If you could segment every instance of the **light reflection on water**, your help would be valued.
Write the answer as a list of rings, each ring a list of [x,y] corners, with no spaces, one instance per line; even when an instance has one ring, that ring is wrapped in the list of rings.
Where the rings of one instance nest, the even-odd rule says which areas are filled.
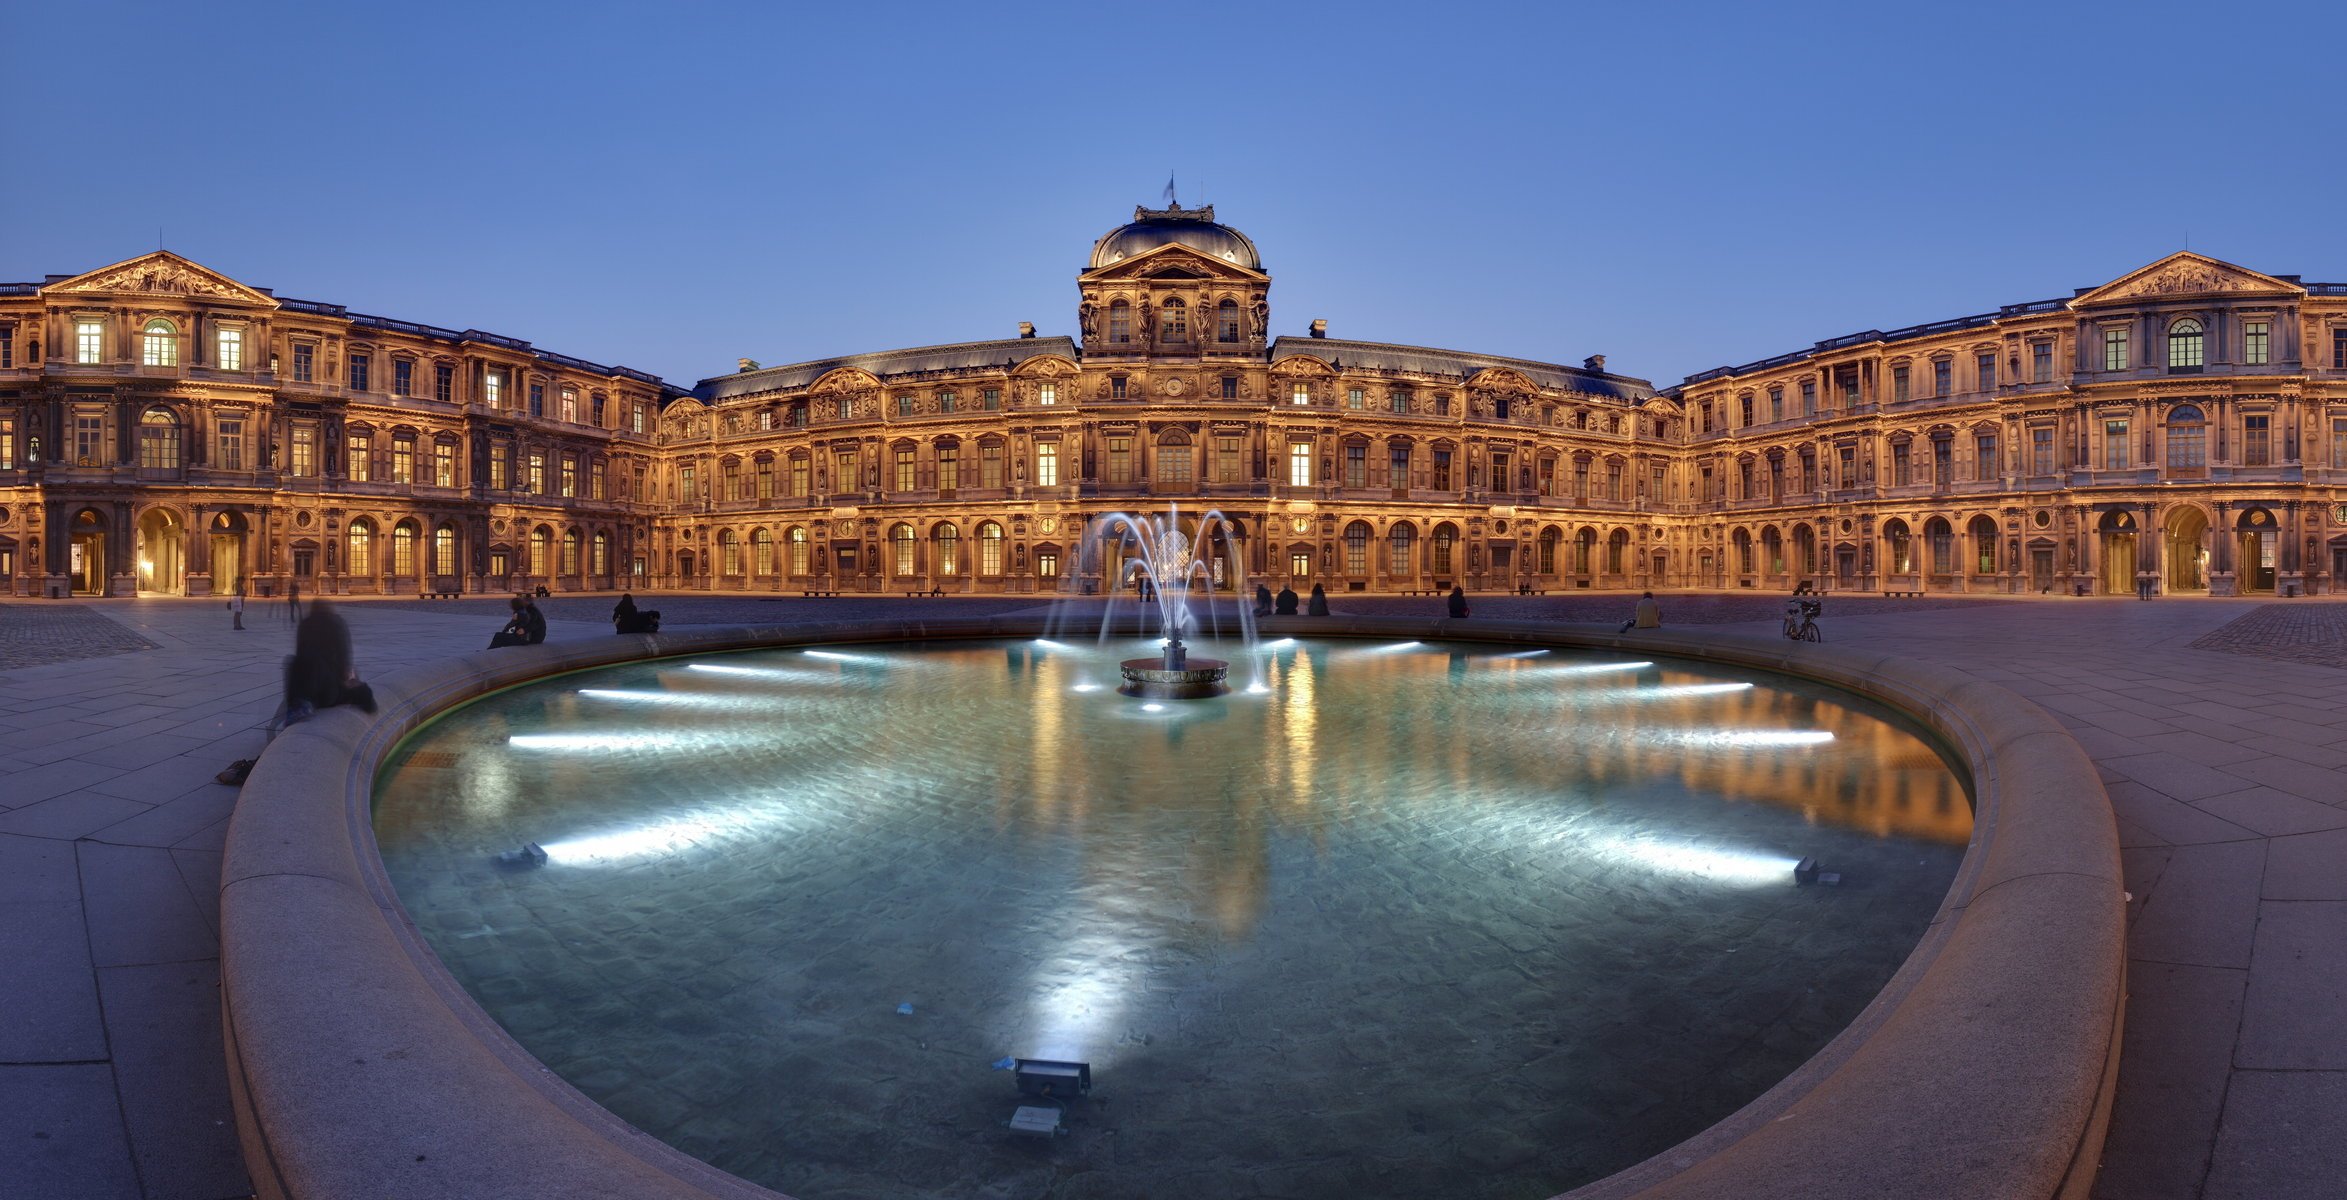
[[[1176,1177],[1198,1195],[1239,1196],[1300,1181],[1325,1194],[1547,1196],[1636,1160],[1728,1113],[1796,1065],[1856,1013],[1911,948],[1951,877],[1971,822],[1962,789],[1930,747],[1896,723],[1809,685],[1593,655],[1442,644],[1302,642],[1262,649],[1267,693],[1148,707],[1103,689],[1145,644],[1018,642],[751,654],[611,668],[496,694],[426,728],[392,757],[378,790],[378,839],[406,904],[462,983],[529,1049],[602,1104],[690,1153],[794,1195],[1057,1194],[1071,1175],[1107,1170],[1121,1192]],[[1001,1140],[1012,1089],[985,1065],[1004,1054],[1091,1060],[1100,1095],[1046,1158]],[[1841,889],[1793,887],[1789,865],[1811,853],[1849,878]],[[534,840],[551,859],[538,871],[495,866],[495,852]]]

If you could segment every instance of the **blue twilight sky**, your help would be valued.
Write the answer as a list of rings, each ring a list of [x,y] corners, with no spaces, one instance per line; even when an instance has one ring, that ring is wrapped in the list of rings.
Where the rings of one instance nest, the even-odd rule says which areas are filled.
[[[2339,49],[2347,43],[2347,5],[2323,4],[1413,5],[427,4],[71,3],[10,3],[0,46],[19,120],[0,167],[0,280],[88,270],[165,245],[251,284],[406,320],[485,329],[689,384],[750,356],[771,365],[845,353],[1013,335],[1018,320],[1072,334],[1075,276],[1094,238],[1159,196],[1168,174],[1263,248],[1279,333],[1327,317],[1333,334],[1572,362],[1591,354],[1659,383],[1846,333],[1968,314],[2100,283],[2183,246],[2271,272],[2347,281]]]

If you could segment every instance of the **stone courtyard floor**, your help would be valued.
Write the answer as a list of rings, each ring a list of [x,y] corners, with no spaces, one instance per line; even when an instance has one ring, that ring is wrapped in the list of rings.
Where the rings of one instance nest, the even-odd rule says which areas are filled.
[[[1901,653],[1958,667],[2030,697],[2065,723],[2100,766],[2117,814],[2130,892],[2130,998],[2117,1106],[2095,1195],[2108,1199],[2334,1197],[2347,1173],[2347,602],[2216,600],[1828,600],[1825,623],[1831,643]],[[0,604],[0,1198],[230,1198],[250,1193],[235,1147],[219,1034],[216,918],[220,847],[236,792],[210,780],[229,761],[258,753],[292,635],[284,612],[256,602],[237,633],[216,601],[144,599]],[[502,601],[348,603],[361,673],[373,674],[482,647],[501,618]],[[1029,597],[935,600],[661,595],[643,599],[675,625],[1016,611],[1038,605]],[[1663,595],[1667,623],[1713,627],[1721,638],[1771,638],[1781,595]],[[1614,623],[1628,615],[1629,596],[1475,597],[1477,616]],[[557,597],[546,605],[554,640],[604,634],[610,598]],[[1338,612],[1434,613],[1440,601],[1337,597]]]

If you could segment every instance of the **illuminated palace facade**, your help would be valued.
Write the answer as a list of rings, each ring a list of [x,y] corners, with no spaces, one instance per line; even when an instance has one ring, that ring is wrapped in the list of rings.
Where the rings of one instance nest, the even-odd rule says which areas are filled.
[[[1220,511],[1240,535],[1235,563],[1217,546],[1216,572],[1227,586],[1324,584],[1331,592],[1686,587],[2068,593],[2341,591],[2347,569],[2347,292],[2181,253],[2077,296],[1885,333],[1870,331],[1661,389],[1603,369],[1399,345],[1271,333],[1268,277],[1253,242],[1203,209],[1145,210],[1099,239],[1078,278],[1077,335],[1009,338],[743,369],[683,389],[476,330],[446,330],[275,297],[163,252],[85,274],[0,287],[0,593],[35,595],[304,590],[325,595],[653,587],[769,592],[1057,592],[1116,586],[1119,563],[1082,552],[1082,530],[1106,512]]]

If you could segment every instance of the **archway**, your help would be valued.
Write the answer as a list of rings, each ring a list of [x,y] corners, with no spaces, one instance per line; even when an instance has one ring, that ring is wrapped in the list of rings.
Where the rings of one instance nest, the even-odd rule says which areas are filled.
[[[2138,540],[2138,529],[2131,514],[2121,509],[2104,513],[2097,525],[2100,558],[2099,587],[2103,595],[2120,595],[2134,593]]]
[[[2236,522],[2236,591],[2242,594],[2271,593],[2276,590],[2279,532],[2276,520],[2269,510],[2259,507],[2244,511]]]
[[[74,594],[91,595],[105,595],[108,578],[107,551],[107,524],[102,514],[94,508],[78,511],[70,525],[69,570]]]
[[[2206,516],[2198,507],[2187,505],[2171,511],[2165,523],[2164,546],[2166,589],[2170,593],[2207,590],[2208,586],[2206,536],[2210,527]]]
[[[243,514],[236,512],[221,512],[213,517],[208,530],[211,572],[215,591],[232,594],[244,591],[248,583],[244,554],[249,524]]]
[[[140,591],[176,594],[184,592],[185,531],[182,524],[169,509],[155,508],[149,510],[139,521],[137,533],[137,585]]]

